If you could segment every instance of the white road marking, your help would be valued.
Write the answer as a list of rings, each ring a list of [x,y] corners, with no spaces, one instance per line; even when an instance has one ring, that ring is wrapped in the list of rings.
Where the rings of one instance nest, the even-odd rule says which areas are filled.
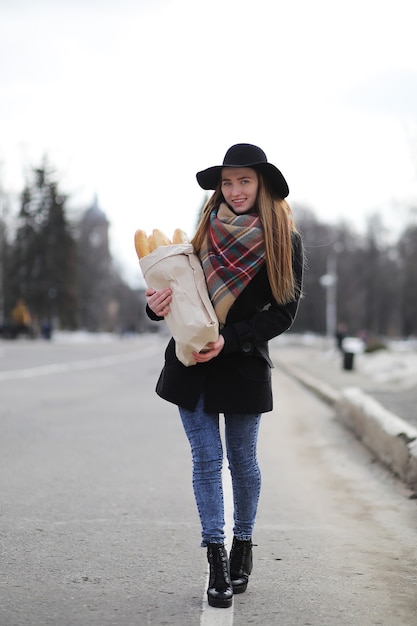
[[[133,353],[113,355],[63,363],[56,363],[15,370],[0,371],[0,382],[11,380],[27,379],[46,375],[66,373],[72,371],[79,371],[111,366],[117,363],[130,362],[143,359],[156,352],[155,346],[150,346]]]
[[[203,608],[200,622],[200,626],[233,626],[233,615],[234,605],[230,608],[225,609],[212,607],[208,605],[207,596],[207,589],[209,581],[209,567],[207,573],[206,584],[203,597]],[[224,493],[225,515],[226,549],[230,552],[232,534],[233,530],[233,499],[230,473],[225,460],[223,467],[223,485]]]

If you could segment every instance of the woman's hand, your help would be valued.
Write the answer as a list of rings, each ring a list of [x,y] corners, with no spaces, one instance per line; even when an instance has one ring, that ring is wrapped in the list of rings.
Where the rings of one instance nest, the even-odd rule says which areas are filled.
[[[170,309],[169,305],[172,299],[172,290],[169,288],[167,288],[157,291],[151,288],[147,288],[145,293],[147,301],[148,306],[156,315],[160,317],[164,317],[168,314]]]
[[[212,359],[219,355],[224,346],[224,339],[222,335],[219,335],[219,338],[215,342],[211,342],[206,345],[202,352],[193,352],[193,357],[197,363],[202,363],[207,362]]]

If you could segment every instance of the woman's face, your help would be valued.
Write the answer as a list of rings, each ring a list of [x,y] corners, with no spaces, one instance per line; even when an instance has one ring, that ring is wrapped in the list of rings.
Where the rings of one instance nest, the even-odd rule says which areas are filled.
[[[221,188],[224,198],[227,203],[233,210],[237,214],[243,214],[251,210],[254,206],[256,201],[258,189],[258,176],[254,169],[245,167],[241,168],[236,168],[226,167],[222,169],[221,180]]]

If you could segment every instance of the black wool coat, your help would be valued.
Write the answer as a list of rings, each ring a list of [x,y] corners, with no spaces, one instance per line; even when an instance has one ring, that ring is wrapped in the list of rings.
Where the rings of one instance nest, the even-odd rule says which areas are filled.
[[[228,313],[224,327],[220,331],[226,343],[219,356],[207,362],[186,367],[176,358],[174,341],[171,337],[165,352],[165,363],[156,386],[156,392],[163,399],[190,410],[194,410],[202,391],[205,397],[205,408],[206,412],[225,413],[251,413],[256,414],[271,411],[273,407],[271,376],[272,361],[269,356],[268,341],[289,329],[293,323],[297,312],[302,283],[303,265],[302,240],[297,233],[293,238],[293,271],[298,288],[298,295],[295,300],[285,305],[278,304],[271,294],[265,263],[235,301]],[[157,317],[147,306],[147,315],[154,320],[164,319]]]

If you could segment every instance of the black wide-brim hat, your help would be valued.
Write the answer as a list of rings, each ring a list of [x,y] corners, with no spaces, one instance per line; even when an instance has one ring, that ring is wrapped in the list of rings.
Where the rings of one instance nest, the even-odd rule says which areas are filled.
[[[214,166],[201,171],[196,174],[197,180],[200,186],[206,190],[215,190],[220,180],[222,169],[225,167],[232,167],[236,168],[249,167],[261,172],[265,177],[269,183],[273,191],[281,198],[287,197],[289,193],[289,187],[284,177],[279,169],[275,166],[267,161],[267,157],[263,150],[256,146],[251,144],[241,143],[243,144],[237,144],[228,149],[224,158],[222,165]]]

